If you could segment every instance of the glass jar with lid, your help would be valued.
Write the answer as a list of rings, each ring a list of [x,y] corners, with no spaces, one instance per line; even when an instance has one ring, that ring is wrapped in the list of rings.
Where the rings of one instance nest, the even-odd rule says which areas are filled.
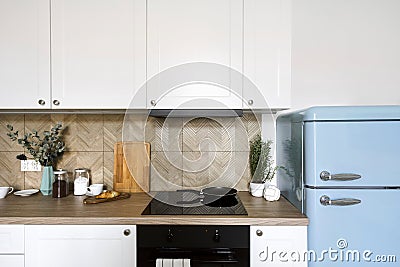
[[[90,175],[89,174],[89,169],[83,168],[79,168],[74,170],[74,195],[85,195],[87,191],[87,187],[89,186]]]
[[[65,197],[68,195],[69,191],[69,184],[68,173],[67,171],[62,169],[57,169],[59,170],[54,171],[54,179],[52,191],[52,197],[55,198],[60,198]]]

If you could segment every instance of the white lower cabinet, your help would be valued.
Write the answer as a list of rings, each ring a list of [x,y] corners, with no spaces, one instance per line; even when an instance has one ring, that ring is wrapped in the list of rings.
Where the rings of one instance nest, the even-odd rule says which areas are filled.
[[[24,267],[24,255],[0,255],[0,266],[5,267]]]
[[[24,225],[0,225],[0,267],[24,267]]]
[[[114,266],[123,267],[136,267],[136,226],[131,225],[12,225],[0,225],[0,267],[41,267],[46,266],[69,267],[85,267],[89,266],[104,267]],[[275,266],[307,267],[307,259],[303,259],[307,251],[307,226],[250,226],[250,267]]]
[[[24,227],[26,240],[25,245],[25,267],[41,267],[46,266],[69,267],[86,267],[90,266],[103,267],[117,266],[120,267],[136,267],[136,226],[116,225],[28,225]]]
[[[261,267],[265,266],[272,267],[276,266],[299,267],[307,267],[307,258],[305,261],[304,256],[307,251],[307,226],[250,226],[250,267]]]
[[[24,254],[24,225],[0,225],[0,255],[17,254]]]

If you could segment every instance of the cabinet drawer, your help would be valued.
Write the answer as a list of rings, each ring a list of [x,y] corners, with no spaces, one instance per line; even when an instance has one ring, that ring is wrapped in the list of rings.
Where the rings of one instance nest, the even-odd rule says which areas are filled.
[[[0,266],[9,267],[24,267],[24,255],[0,255]]]
[[[22,225],[1,225],[0,228],[0,255],[3,254],[24,254],[24,226]],[[0,260],[0,266],[9,266],[7,265],[3,265]]]

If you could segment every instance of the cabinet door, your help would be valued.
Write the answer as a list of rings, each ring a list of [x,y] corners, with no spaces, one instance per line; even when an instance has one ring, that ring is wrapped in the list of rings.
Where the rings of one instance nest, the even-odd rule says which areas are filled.
[[[127,108],[139,87],[145,82],[145,44],[146,0],[52,0],[52,42],[52,94],[53,108],[67,109],[71,108],[110,109]],[[145,90],[141,90],[143,95],[135,96],[135,107],[143,109],[145,102]]]
[[[129,267],[136,266],[136,226],[112,225],[85,225],[81,226],[75,225],[31,225],[26,227],[25,267],[40,267],[46,265],[61,267],[69,267],[73,266],[80,267],[90,266],[103,267],[117,266],[122,267]]]
[[[242,81],[238,79],[235,70],[242,73],[242,56],[243,0],[147,0],[147,78],[151,80],[147,84],[147,107],[152,108],[219,108],[223,107],[242,108],[241,98],[242,94]],[[152,104],[152,100],[156,101],[156,105]]]
[[[0,255],[3,254],[24,254],[24,226],[22,225],[1,225],[0,228]],[[0,264],[0,266],[4,266],[2,265]]]
[[[291,0],[246,0],[244,8],[244,74],[256,87],[250,86],[245,82],[243,92],[243,97],[248,104],[249,108],[263,109],[267,108],[280,109],[290,107],[291,73]]]
[[[5,267],[24,267],[24,255],[0,255],[0,266]]]
[[[0,3],[0,109],[45,108],[50,108],[50,22],[49,1],[45,0],[2,0]]]
[[[286,266],[307,267],[307,260],[303,261],[304,254],[307,250],[307,226],[250,226],[250,267],[275,266]]]

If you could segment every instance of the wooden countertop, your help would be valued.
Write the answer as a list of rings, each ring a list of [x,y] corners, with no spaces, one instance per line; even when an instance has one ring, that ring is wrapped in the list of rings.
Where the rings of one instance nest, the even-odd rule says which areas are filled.
[[[97,204],[83,204],[84,197],[70,195],[65,198],[55,199],[50,196],[43,196],[39,193],[33,196],[27,197],[22,197],[11,195],[4,199],[0,199],[0,224],[125,224],[129,225],[142,224],[176,224],[217,225],[280,225],[301,226],[308,225],[308,219],[289,203],[285,198],[281,197],[279,201],[273,202],[268,202],[261,198],[252,197],[248,192],[239,192],[239,195],[249,215],[232,216],[223,215],[141,215],[141,213],[150,201],[151,197],[144,193],[135,193],[128,199],[121,200]]]

